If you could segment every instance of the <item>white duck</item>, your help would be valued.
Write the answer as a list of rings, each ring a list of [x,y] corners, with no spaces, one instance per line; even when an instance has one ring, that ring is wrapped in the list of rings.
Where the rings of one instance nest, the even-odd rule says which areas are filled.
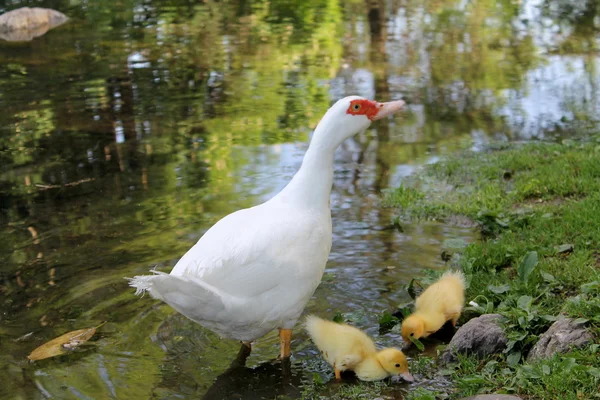
[[[182,257],[169,274],[153,271],[154,275],[137,276],[130,279],[130,286],[137,288],[136,295],[148,291],[152,297],[163,301],[185,316],[225,338],[237,339],[249,347],[252,342],[278,327],[280,335],[281,358],[289,357],[292,329],[321,280],[332,243],[332,228],[329,201],[333,178],[334,151],[345,140],[366,129],[371,123],[403,108],[404,102],[400,100],[382,104],[353,95],[337,101],[326,113],[316,128],[300,168],[289,184],[279,193],[265,203],[227,215],[208,230],[192,248]]]

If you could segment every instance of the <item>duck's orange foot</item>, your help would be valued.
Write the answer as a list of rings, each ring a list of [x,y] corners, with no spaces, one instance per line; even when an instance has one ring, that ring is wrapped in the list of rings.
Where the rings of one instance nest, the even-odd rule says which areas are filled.
[[[280,341],[280,358],[282,359],[289,358],[291,353],[291,345],[292,329],[279,329]]]

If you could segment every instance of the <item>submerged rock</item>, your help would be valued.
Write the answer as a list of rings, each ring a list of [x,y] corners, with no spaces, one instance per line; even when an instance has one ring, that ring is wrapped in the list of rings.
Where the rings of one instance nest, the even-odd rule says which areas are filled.
[[[462,400],[521,400],[521,398],[517,396],[501,394],[488,394],[484,395],[480,395],[470,396],[465,398],[459,399]]]
[[[584,323],[580,323],[570,318],[561,318],[552,324],[552,325],[545,333],[541,335],[538,341],[529,353],[527,360],[532,361],[537,359],[548,358],[552,357],[555,353],[565,353],[574,348],[580,348],[591,342],[593,338],[589,331],[584,327]]]
[[[440,357],[440,362],[445,363],[456,361],[456,354],[472,354],[480,357],[501,352],[506,348],[507,342],[507,338],[503,330],[498,323],[503,317],[498,314],[487,314],[470,320],[458,330]]]
[[[67,16],[55,10],[44,8],[35,8],[23,7],[0,15],[0,38],[9,41],[28,41],[34,38],[45,34],[48,30],[63,24],[68,20]]]

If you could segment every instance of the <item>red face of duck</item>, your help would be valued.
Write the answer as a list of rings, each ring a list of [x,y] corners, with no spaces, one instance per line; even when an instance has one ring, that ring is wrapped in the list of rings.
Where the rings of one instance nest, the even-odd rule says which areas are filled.
[[[364,115],[372,121],[378,120],[394,113],[404,108],[405,102],[401,100],[393,101],[385,103],[381,103],[365,99],[359,99],[357,100],[352,100],[346,112],[347,114],[354,115]]]

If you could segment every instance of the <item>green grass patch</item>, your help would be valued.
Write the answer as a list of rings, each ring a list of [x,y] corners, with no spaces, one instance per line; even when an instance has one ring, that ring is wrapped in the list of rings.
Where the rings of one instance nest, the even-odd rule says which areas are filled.
[[[498,216],[508,211],[515,206],[526,203],[561,201],[565,199],[586,197],[590,192],[600,192],[600,165],[597,161],[600,156],[600,146],[597,142],[583,143],[569,141],[564,144],[531,144],[478,153],[469,152],[426,167],[422,174],[415,175],[399,188],[387,191],[384,198],[384,204],[398,208],[404,216],[422,218],[442,218],[453,214],[466,216],[476,219],[484,215]]]
[[[598,390],[600,383],[600,356],[597,343],[586,350],[573,352],[566,355],[557,355],[550,359],[510,367],[500,360],[491,358],[479,360],[469,357],[464,357],[459,360],[458,366],[453,373],[452,378],[461,396],[468,396],[483,393],[494,393],[517,394],[529,399],[548,399],[575,400],[600,398]]]
[[[443,251],[450,267],[463,269],[468,279],[467,302],[474,301],[463,313],[462,322],[483,313],[500,313],[506,318],[504,323],[509,342],[506,352],[484,360],[461,356],[451,372],[456,391],[456,398],[481,393],[505,392],[518,394],[525,398],[564,399],[597,398],[600,381],[600,356],[597,343],[583,350],[532,363],[525,362],[528,353],[539,337],[561,314],[584,321],[597,340],[600,335],[600,192],[600,146],[595,141],[579,142],[568,141],[561,144],[542,143],[507,146],[480,153],[465,153],[424,168],[420,174],[411,177],[399,189],[387,191],[384,204],[398,209],[398,218],[452,219],[461,215],[477,223],[482,234],[481,240],[462,248],[458,246]],[[422,398],[430,395],[424,392]]]
[[[372,382],[361,382],[354,384],[338,383],[326,384],[316,381],[314,381],[305,385],[303,390],[301,399],[306,400],[328,399],[335,400],[371,399],[381,397],[383,392],[389,389],[389,385],[386,381]]]

